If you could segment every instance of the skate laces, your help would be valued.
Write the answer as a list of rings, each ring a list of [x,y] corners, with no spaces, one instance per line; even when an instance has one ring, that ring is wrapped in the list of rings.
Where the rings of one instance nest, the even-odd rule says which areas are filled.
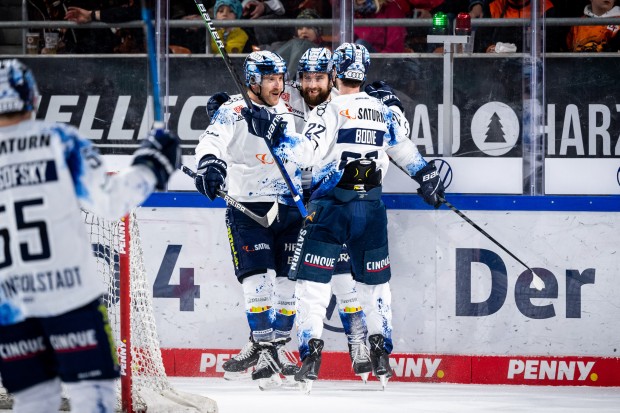
[[[360,362],[366,362],[370,360],[370,353],[368,347],[363,343],[352,343],[351,346],[351,356],[353,365]]]
[[[257,371],[264,368],[268,368],[274,372],[280,372],[280,368],[278,364],[274,359],[269,348],[263,348],[260,353],[256,368]]]
[[[250,341],[244,345],[244,346],[237,355],[233,356],[232,358],[238,361],[241,361],[251,357],[255,352],[256,351],[255,344],[254,342]]]
[[[298,361],[296,357],[292,352],[285,348],[284,344],[277,346],[277,351],[278,359],[281,365],[293,365],[297,366]]]

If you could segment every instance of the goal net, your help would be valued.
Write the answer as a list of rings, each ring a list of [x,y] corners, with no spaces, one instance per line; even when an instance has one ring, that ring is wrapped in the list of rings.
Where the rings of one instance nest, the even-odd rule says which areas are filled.
[[[177,391],[171,385],[165,374],[153,310],[152,296],[145,269],[136,215],[135,211],[119,221],[107,221],[87,212],[83,213],[98,268],[98,272],[107,285],[107,293],[104,298],[108,311],[112,332],[115,338],[121,371],[119,408],[124,412],[199,412],[217,412],[216,402],[206,397]]]

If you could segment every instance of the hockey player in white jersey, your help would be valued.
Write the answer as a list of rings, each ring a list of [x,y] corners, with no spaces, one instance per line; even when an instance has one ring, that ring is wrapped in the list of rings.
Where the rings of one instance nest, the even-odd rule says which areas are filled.
[[[14,411],[33,413],[59,411],[62,380],[70,398],[72,410],[78,412],[113,412],[116,404],[115,381],[120,373],[105,307],[100,300],[106,289],[98,275],[92,249],[81,214],[81,207],[108,219],[117,219],[145,200],[155,187],[162,189],[180,161],[179,139],[162,131],[153,131],[134,155],[132,166],[113,176],[107,175],[103,159],[88,140],[80,136],[73,126],[34,120],[39,95],[32,72],[18,60],[0,60],[0,243],[3,251],[0,255],[0,372],[3,386],[14,395]]]
[[[295,283],[287,278],[295,242],[302,218],[274,161],[265,142],[250,134],[240,111],[247,106],[241,95],[235,95],[219,107],[196,147],[197,175],[194,183],[200,192],[213,200],[227,178],[228,193],[253,211],[261,215],[267,212],[274,202],[278,203],[278,219],[268,228],[264,228],[235,209],[227,207],[226,220],[235,274],[243,289],[246,314],[251,333],[250,342],[245,345],[239,354],[224,363],[225,377],[229,378],[255,365],[251,378],[258,380],[261,388],[276,386],[281,383],[280,373],[291,380],[299,368],[286,354],[285,345],[289,340],[295,317]],[[244,65],[245,79],[248,95],[254,104],[287,120],[291,132],[294,132],[294,114],[280,98],[284,87],[286,64],[280,56],[271,51],[252,52],[246,59]],[[301,175],[295,164],[289,163],[285,166],[297,189],[301,192]]]
[[[330,282],[332,292],[336,298],[337,310],[347,338],[349,351],[354,372],[366,381],[372,369],[369,352],[366,345],[367,331],[365,315],[357,296],[356,283],[351,274],[350,258],[345,248],[334,265],[333,275]],[[282,99],[291,105],[294,112],[303,114],[303,122],[297,122],[296,131],[303,131],[312,110],[318,105],[331,100],[332,96],[338,96],[338,90],[333,87],[333,80],[331,70],[331,51],[326,48],[309,48],[302,56],[298,64],[296,82],[287,82]],[[304,189],[304,196],[309,199],[311,192],[312,168],[305,168],[302,172],[302,185]]]
[[[283,119],[261,110],[243,110],[250,132],[269,138],[277,154],[303,167],[313,166],[313,192],[308,208],[309,215],[299,235],[289,278],[297,280],[296,294],[299,300],[297,326],[300,338],[299,349],[303,364],[295,379],[309,385],[318,378],[323,342],[320,338],[322,331],[322,322],[329,299],[329,279],[342,244],[347,244],[356,279],[358,295],[367,318],[370,350],[374,374],[381,379],[384,386],[392,373],[389,363],[389,354],[392,350],[391,297],[389,282],[391,276],[387,237],[387,216],[381,197],[382,181],[389,165],[389,157],[410,174],[420,185],[419,192],[426,202],[436,207],[440,205],[444,189],[433,163],[427,163],[408,138],[408,125],[397,106],[389,107],[360,90],[367,74],[370,63],[368,51],[361,45],[344,43],[332,55],[333,72],[340,95],[319,106],[312,112],[302,135],[292,134],[285,128]]]

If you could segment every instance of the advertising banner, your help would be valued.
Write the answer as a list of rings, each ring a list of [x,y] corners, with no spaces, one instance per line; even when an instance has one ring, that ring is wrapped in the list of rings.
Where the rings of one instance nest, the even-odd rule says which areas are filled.
[[[545,61],[545,102],[530,101],[526,93],[530,65],[520,57],[488,56],[456,57],[454,65],[453,120],[453,157],[443,159],[442,102],[442,56],[425,57],[405,58],[372,58],[369,80],[382,79],[393,85],[403,102],[410,125],[410,137],[427,159],[440,158],[447,162],[446,170],[452,170],[454,179],[450,192],[519,194],[523,192],[523,149],[530,139],[527,133],[531,120],[526,109],[532,105],[539,105],[544,117],[540,120],[544,142],[545,194],[586,194],[597,195],[620,194],[618,171],[620,167],[620,105],[615,103],[620,90],[613,62],[619,58],[593,56],[547,57]],[[52,59],[23,58],[33,69],[41,87],[42,99],[38,118],[71,123],[96,142],[105,154],[127,154],[134,150],[151,125],[150,102],[146,60],[142,57],[80,57],[78,72],[75,57],[56,56]],[[169,127],[182,138],[185,154],[191,154],[201,133],[208,124],[205,109],[209,96],[220,91],[239,93],[220,56],[170,58],[168,89]],[[400,184],[399,171],[392,171],[385,187],[391,192],[411,192],[409,188]],[[234,58],[233,63],[241,74],[243,58]]]
[[[620,386],[618,355],[620,305],[619,262],[615,252],[620,242],[617,214],[598,212],[508,211],[466,211],[467,215],[526,263],[544,280],[545,288],[539,292],[530,286],[532,277],[528,270],[449,210],[408,210],[390,209],[388,213],[390,257],[392,272],[394,360],[397,380],[503,383],[559,384]],[[144,260],[153,292],[158,331],[169,373],[181,375],[222,375],[221,364],[246,342],[249,334],[241,288],[234,275],[223,208],[171,208],[149,207],[138,210]],[[332,298],[327,313],[324,332],[325,350],[334,361],[325,363],[324,376],[339,379],[353,378],[345,336]]]

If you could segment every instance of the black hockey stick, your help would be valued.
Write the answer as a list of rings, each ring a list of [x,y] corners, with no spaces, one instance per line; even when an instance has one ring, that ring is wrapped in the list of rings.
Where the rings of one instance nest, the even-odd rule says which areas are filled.
[[[225,64],[232,76],[237,88],[241,94],[249,110],[252,110],[253,104],[247,93],[247,91],[233,66],[229,56],[225,49],[225,45],[214,27],[206,9],[201,0],[195,0],[195,3],[219,51],[223,59]],[[267,138],[263,137],[272,156],[291,194],[295,203],[301,214],[302,218],[306,218],[308,214],[302,198],[293,183],[280,158],[275,154],[270,142]]]
[[[253,220],[266,228],[270,226],[278,215],[278,202],[275,202],[269,211],[264,216],[260,216],[246,208],[246,207],[222,190],[218,190],[217,195],[225,200],[227,204],[233,207]],[[181,169],[184,173],[192,178],[195,178],[196,173],[188,167],[184,165],[182,165]]]
[[[544,288],[544,283],[542,279],[527,265],[485,231],[468,217],[461,211],[444,198],[440,197],[439,200],[463,219],[486,237],[495,244],[530,271],[533,275],[532,284],[536,289],[540,291]]]

